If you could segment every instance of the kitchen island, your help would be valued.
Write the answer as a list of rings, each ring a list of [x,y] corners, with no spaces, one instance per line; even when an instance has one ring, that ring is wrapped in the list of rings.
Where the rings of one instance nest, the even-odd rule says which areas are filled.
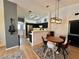
[[[31,31],[33,32],[29,35],[31,35],[30,40],[31,38],[31,42],[30,42],[32,46],[38,45],[38,44],[42,43],[42,35],[45,39],[46,38],[46,34],[47,35],[49,31],[45,30],[40,30],[36,31]]]

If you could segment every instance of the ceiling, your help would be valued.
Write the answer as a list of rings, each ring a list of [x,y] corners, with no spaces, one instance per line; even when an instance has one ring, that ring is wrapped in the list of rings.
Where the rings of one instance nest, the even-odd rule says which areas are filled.
[[[49,11],[50,10],[51,11],[55,10],[54,6],[55,8],[55,4],[56,0],[8,0],[17,4],[21,7],[28,12],[30,10],[35,13],[42,14],[42,15],[46,15]],[[68,6],[74,4],[79,3],[79,0],[60,0],[60,8],[63,7]],[[45,7],[48,5],[49,5],[49,8]]]

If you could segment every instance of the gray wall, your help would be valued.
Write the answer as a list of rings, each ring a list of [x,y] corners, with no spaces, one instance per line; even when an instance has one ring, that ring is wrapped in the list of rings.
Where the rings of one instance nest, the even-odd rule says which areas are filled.
[[[6,47],[8,48],[18,45],[17,32],[16,32],[12,35],[10,34],[8,30],[9,30],[9,26],[11,25],[10,18],[13,18],[14,20],[14,25],[16,28],[17,30],[17,5],[13,3],[6,0],[4,0],[4,10],[5,22],[5,26],[6,38]]]

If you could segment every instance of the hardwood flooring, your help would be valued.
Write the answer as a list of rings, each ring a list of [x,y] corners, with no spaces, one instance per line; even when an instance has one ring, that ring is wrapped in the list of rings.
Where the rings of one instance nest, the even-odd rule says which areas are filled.
[[[79,59],[79,48],[72,46],[70,46],[70,59]]]
[[[26,59],[39,59],[39,57],[33,52],[32,48],[33,48],[29,43],[26,38],[22,38],[21,41],[21,45],[22,46],[11,49],[7,50],[4,48],[6,47],[0,48],[0,56],[2,56],[6,54],[10,54],[14,53],[20,49],[20,50],[24,51],[24,53],[26,57]],[[70,46],[70,59],[79,59],[79,48],[72,46]]]

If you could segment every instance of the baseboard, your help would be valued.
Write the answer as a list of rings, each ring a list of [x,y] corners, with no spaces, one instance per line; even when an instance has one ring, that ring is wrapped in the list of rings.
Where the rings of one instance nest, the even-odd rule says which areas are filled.
[[[78,44],[74,42],[71,42],[70,45],[74,46],[79,48],[79,42]]]
[[[12,46],[14,47],[6,48],[6,50],[15,49],[13,48],[18,48],[20,46]]]

